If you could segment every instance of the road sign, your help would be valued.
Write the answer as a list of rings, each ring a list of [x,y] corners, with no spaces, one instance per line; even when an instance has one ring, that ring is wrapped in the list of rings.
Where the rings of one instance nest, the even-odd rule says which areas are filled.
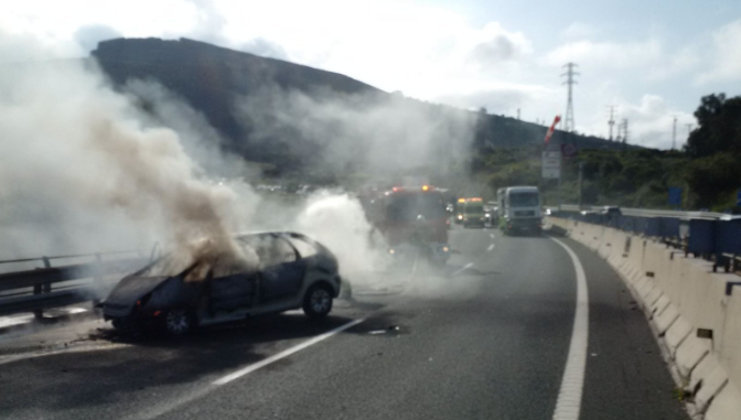
[[[568,158],[574,157],[577,153],[577,149],[575,145],[570,143],[564,143],[566,144],[561,144],[561,149],[563,157]]]
[[[682,188],[680,187],[669,187],[669,203],[670,205],[679,207],[682,203]]]
[[[561,174],[561,151],[542,151],[542,178],[547,179],[559,179]]]

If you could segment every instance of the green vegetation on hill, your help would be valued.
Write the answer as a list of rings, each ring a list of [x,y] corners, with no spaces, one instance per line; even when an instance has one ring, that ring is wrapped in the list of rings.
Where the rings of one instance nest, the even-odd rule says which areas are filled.
[[[579,202],[578,181],[579,163],[583,164],[582,202],[586,205],[603,205],[612,204],[630,207],[669,208],[668,192],[670,187],[680,187],[683,192],[682,209],[709,209],[719,211],[731,210],[736,204],[736,193],[741,187],[741,96],[726,100],[724,94],[704,96],[695,114],[700,125],[692,133],[684,151],[665,151],[646,149],[600,150],[580,149],[575,157],[563,160],[561,189],[556,180],[542,180],[541,175],[541,147],[489,150],[480,148],[471,162],[472,176],[487,187],[487,195],[492,198],[497,188],[510,185],[538,185],[543,191],[547,205],[562,203],[574,204]]]

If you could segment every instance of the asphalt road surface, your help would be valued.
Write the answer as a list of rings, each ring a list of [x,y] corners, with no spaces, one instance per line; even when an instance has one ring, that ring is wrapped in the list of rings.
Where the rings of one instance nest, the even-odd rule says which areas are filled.
[[[457,252],[443,269],[436,270],[414,263],[402,277],[393,279],[379,274],[379,287],[355,290],[354,301],[337,301],[335,310],[324,323],[310,323],[298,311],[200,331],[186,338],[121,341],[107,328],[85,331],[85,345],[34,357],[19,356],[0,363],[0,418],[53,418],[292,419],[550,419],[554,415],[574,329],[577,284],[574,265],[566,250],[548,237],[504,237],[498,230],[457,228],[451,232],[451,244]],[[597,256],[569,239],[559,239],[575,252],[585,271],[589,298],[586,360],[581,387],[577,386],[581,419],[675,419],[688,418],[674,394],[674,385],[645,319],[616,274]]]

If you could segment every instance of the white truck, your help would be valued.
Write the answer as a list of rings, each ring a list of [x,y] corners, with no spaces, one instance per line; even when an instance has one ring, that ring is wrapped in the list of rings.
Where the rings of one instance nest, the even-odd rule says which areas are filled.
[[[542,215],[540,194],[538,188],[534,186],[512,186],[498,189],[497,193],[499,224],[500,228],[506,233],[525,232],[540,234],[542,229]]]

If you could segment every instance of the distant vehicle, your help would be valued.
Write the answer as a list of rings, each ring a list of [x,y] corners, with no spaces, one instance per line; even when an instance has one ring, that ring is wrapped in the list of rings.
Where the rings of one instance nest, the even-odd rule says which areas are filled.
[[[617,206],[604,206],[600,209],[600,213],[604,215],[613,216],[618,216],[622,214],[621,209]]]
[[[384,236],[391,249],[388,251],[393,254],[399,249],[411,246],[421,251],[435,263],[445,263],[450,255],[448,240],[449,219],[446,210],[446,201],[441,192],[429,185],[402,187],[398,186],[384,192],[379,199],[374,200],[374,224]]]
[[[173,335],[182,335],[196,327],[243,319],[252,316],[301,308],[309,318],[323,318],[329,313],[340,289],[337,259],[325,246],[301,234],[276,232],[237,236],[235,241],[245,254],[255,256],[254,264],[249,264],[218,255],[199,261],[178,258],[174,255],[165,256],[136,272],[123,278],[114,288],[102,304],[104,318],[111,321],[115,328],[128,331],[137,330],[147,327],[158,327]]]
[[[540,194],[538,188],[534,186],[514,186],[498,189],[497,196],[500,212],[499,225],[505,233],[522,232],[527,232],[540,234],[542,227],[542,218]]]
[[[497,209],[496,205],[492,205],[491,203],[488,203],[483,206],[484,212],[485,226],[494,226],[496,222],[497,218]]]
[[[459,199],[458,205],[461,218],[460,223],[465,227],[470,227],[474,226],[483,228],[488,220],[485,214],[483,201],[481,197],[470,197],[468,198],[464,198],[462,203]]]

